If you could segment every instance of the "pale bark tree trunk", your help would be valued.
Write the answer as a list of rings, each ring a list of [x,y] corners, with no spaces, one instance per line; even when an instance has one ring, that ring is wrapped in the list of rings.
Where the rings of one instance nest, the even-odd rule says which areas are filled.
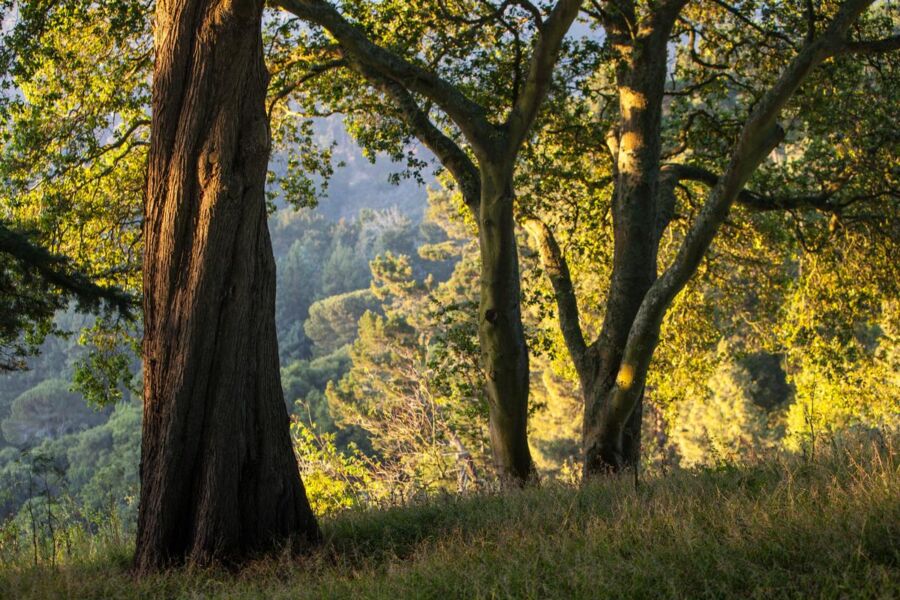
[[[657,233],[657,203],[661,148],[661,119],[667,55],[666,47],[673,18],[664,18],[646,28],[642,36],[635,38],[631,35],[629,23],[611,23],[609,29],[612,42],[618,53],[617,78],[620,106],[619,126],[610,143],[616,180],[613,207],[614,250],[612,275],[601,334],[588,354],[590,361],[583,383],[585,406],[583,429],[584,475],[627,468],[635,469],[639,467],[642,406],[642,394],[625,427],[622,443],[613,445],[603,436],[605,412],[604,408],[615,385],[630,330],[641,302],[657,277],[657,258],[659,237]],[[633,14],[623,18],[627,21],[634,18]]]
[[[773,86],[757,101],[732,151],[728,167],[721,178],[690,165],[677,165],[661,174],[661,112],[666,71],[666,47],[673,23],[686,0],[663,0],[638,22],[637,2],[620,0],[612,3],[616,10],[606,13],[604,25],[617,58],[617,82],[620,105],[619,128],[609,137],[616,184],[613,209],[615,242],[613,271],[603,327],[596,342],[587,346],[580,327],[577,302],[566,262],[550,230],[537,219],[528,224],[555,292],[562,334],[578,372],[585,400],[583,440],[585,477],[639,467],[640,433],[644,384],[666,310],[697,268],[734,201],[742,197],[758,205],[759,199],[743,192],[744,185],[766,156],[781,142],[783,134],[776,121],[781,109],[820,61],[841,51],[893,48],[892,39],[861,44],[846,41],[847,30],[873,0],[844,0],[830,25],[818,35],[812,34]],[[657,254],[661,235],[673,213],[675,185],[679,177],[693,178],[714,185],[705,206],[687,234],[673,263],[657,279]]]
[[[557,0],[541,23],[523,84],[503,125],[496,125],[487,117],[491,112],[468,97],[456,85],[374,43],[361,28],[354,26],[328,0],[274,0],[275,4],[301,18],[324,27],[337,40],[348,65],[379,87],[394,103],[404,121],[455,177],[480,227],[479,237],[483,268],[479,320],[479,333],[489,403],[492,447],[497,472],[504,483],[523,484],[535,475],[527,441],[528,396],[528,354],[521,318],[518,258],[515,242],[513,173],[517,154],[526,139],[547,94],[564,37],[580,11],[582,0]],[[478,158],[478,170],[461,147],[436,127],[411,93],[420,94],[436,104],[456,124]]]
[[[260,29],[263,2],[256,0],[162,0],[157,5],[155,77],[153,91],[153,119],[144,230],[144,411],[141,470],[141,488],[135,568],[140,574],[186,562],[238,561],[254,553],[286,545],[299,548],[320,536],[298,472],[282,394],[274,319],[275,268],[267,226],[264,188],[269,150],[269,132],[264,103],[268,76],[263,59]]]
[[[514,217],[513,165],[508,163],[504,165],[482,165],[480,214],[481,284],[479,315],[479,336],[490,414],[490,431],[495,468],[503,482],[526,482],[534,475],[527,434],[529,383],[529,356],[522,323],[520,281]]]
[[[520,281],[514,217],[515,192],[513,186],[515,151],[498,131],[499,144],[488,156],[480,157],[478,168],[458,146],[433,126],[408,92],[398,83],[378,77],[365,67],[359,67],[400,109],[421,140],[449,170],[460,187],[464,200],[477,222],[482,265],[479,310],[479,341],[486,384],[485,389],[489,405],[489,424],[494,467],[504,485],[520,485],[535,477],[527,436],[529,384],[529,355],[522,322]]]
[[[658,342],[661,323],[669,305],[695,272],[717,232],[751,175],[784,137],[776,121],[780,111],[815,67],[846,44],[847,31],[872,0],[845,0],[830,25],[819,35],[810,37],[770,90],[757,102],[733,148],[728,167],[711,192],[706,204],[684,239],[676,257],[660,278],[656,279],[656,251],[670,209],[672,189],[660,189],[660,120],[666,60],[666,44],[672,23],[684,0],[671,0],[651,16],[649,27],[635,28],[648,31],[648,37],[635,39],[620,64],[619,89],[621,114],[617,172],[614,274],[603,332],[591,353],[595,365],[600,365],[598,386],[591,380],[592,370],[588,368],[585,422],[585,476],[638,467],[641,406],[649,365]],[[614,24],[610,31],[614,46],[628,47],[628,36],[619,36]],[[619,321],[624,325],[624,341],[620,334]],[[621,219],[619,211],[624,211],[629,219]],[[618,282],[616,271],[626,274]],[[626,20],[633,20],[633,14],[624,13]]]

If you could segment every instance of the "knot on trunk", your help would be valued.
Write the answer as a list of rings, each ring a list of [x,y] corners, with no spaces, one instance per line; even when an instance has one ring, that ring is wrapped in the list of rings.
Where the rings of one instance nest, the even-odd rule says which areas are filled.
[[[499,318],[499,312],[495,309],[488,309],[485,313],[485,320],[493,325],[497,322]]]

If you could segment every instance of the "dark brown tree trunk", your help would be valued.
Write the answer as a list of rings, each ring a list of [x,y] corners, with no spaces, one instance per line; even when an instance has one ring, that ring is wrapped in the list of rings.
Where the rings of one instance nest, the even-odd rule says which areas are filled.
[[[139,574],[187,562],[238,561],[254,553],[286,545],[299,548],[320,536],[299,475],[289,435],[288,420],[282,394],[274,319],[275,269],[266,219],[264,188],[269,149],[269,133],[264,104],[268,76],[263,59],[260,26],[263,3],[258,0],[161,0],[157,5],[155,78],[153,92],[153,120],[144,229],[144,411],[139,518],[135,566]]]
[[[503,166],[481,166],[480,241],[482,269],[479,320],[479,336],[489,404],[491,442],[495,466],[502,482],[522,485],[535,475],[527,438],[529,379],[529,358],[521,317],[519,267],[513,215],[514,199],[511,164]]]

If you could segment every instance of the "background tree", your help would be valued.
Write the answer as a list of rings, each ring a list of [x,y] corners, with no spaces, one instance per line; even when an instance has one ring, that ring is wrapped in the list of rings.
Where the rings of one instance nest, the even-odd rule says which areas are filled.
[[[65,382],[60,380],[47,380],[20,395],[12,404],[10,415],[2,422],[3,436],[15,445],[28,447],[41,440],[88,428],[103,420],[103,416],[87,407],[80,396],[69,391]]]
[[[578,14],[581,0],[560,0],[546,14],[530,2],[483,3],[479,6],[466,3],[450,8],[439,2],[412,11],[397,31],[384,30],[378,20],[383,16],[391,19],[408,11],[402,4],[386,3],[373,14],[368,7],[349,3],[346,15],[324,0],[287,0],[278,3],[283,9],[325,30],[339,43],[338,56],[320,67],[319,72],[346,65],[386,96],[404,126],[424,143],[453,175],[477,221],[482,262],[479,333],[490,406],[491,437],[496,467],[503,478],[524,482],[532,476],[533,468],[527,437],[529,379],[528,352],[521,320],[519,266],[513,214],[515,198],[514,179],[518,154],[528,135],[550,86],[563,39]],[[476,63],[488,79],[507,69],[489,62],[491,43],[515,49],[510,88],[500,87],[500,94],[487,94],[466,82]],[[449,136],[436,126],[429,115],[431,105],[437,108],[455,131]],[[428,29],[439,42],[436,46],[423,45]],[[430,103],[424,109],[416,94]],[[465,139],[465,149],[453,137]],[[531,45],[531,59],[524,59]],[[454,34],[461,44],[451,41]]]
[[[689,164],[694,157],[682,148],[663,149],[663,108],[666,95],[667,49],[674,27],[684,8],[684,2],[670,2],[651,7],[627,2],[598,7],[596,15],[606,30],[613,71],[617,116],[608,139],[612,158],[614,247],[609,292],[604,309],[604,319],[597,341],[587,346],[579,322],[577,303],[567,264],[549,228],[537,221],[532,226],[556,295],[563,335],[577,370],[585,398],[584,446],[586,474],[636,466],[640,455],[641,400],[653,350],[657,344],[662,316],[698,267],[735,200],[759,211],[815,207],[831,212],[842,205],[831,195],[789,195],[781,199],[742,190],[759,165],[782,140],[783,133],[775,121],[814,68],[830,57],[864,48],[890,49],[896,43],[892,37],[872,45],[847,40],[847,33],[870,3],[843,3],[838,6],[813,7],[811,13],[794,6],[772,11],[786,22],[808,13],[813,21],[806,39],[768,56],[783,71],[780,80],[764,79],[755,86],[730,88],[731,101],[720,100],[726,108],[734,105],[734,98],[746,98],[754,103],[745,115],[739,110],[720,146],[704,142],[708,152],[721,151],[722,178]],[[685,186],[685,181],[700,181],[713,187],[712,195],[681,240],[660,280],[656,279],[660,241],[672,220],[676,185]],[[698,61],[714,72],[712,79],[730,81],[724,59],[710,63],[699,57]],[[668,93],[688,97],[710,83],[702,81]],[[737,26],[760,31],[750,15],[737,11]],[[682,155],[682,164],[663,166],[664,157]],[[681,131],[690,131],[696,116],[686,116]],[[690,34],[688,54],[697,55]],[[856,190],[841,190],[853,199]],[[722,51],[730,52],[732,47],[725,44]]]
[[[310,307],[309,316],[304,325],[306,334],[313,344],[316,355],[328,355],[353,342],[356,336],[356,324],[365,312],[369,312],[378,308],[376,300],[370,291],[364,289],[338,295],[334,295],[315,303]]]
[[[358,337],[349,351],[352,366],[339,381],[331,383],[326,390],[329,406],[339,424],[355,424],[368,438],[379,467],[379,486],[387,487],[396,502],[441,491],[465,492],[481,488],[491,479],[484,471],[490,461],[487,452],[486,407],[478,357],[475,288],[470,284],[477,279],[477,265],[470,231],[444,222],[449,205],[446,194],[432,193],[430,218],[447,227],[448,239],[438,245],[420,246],[420,254],[434,258],[455,255],[461,257],[448,281],[437,282],[431,277],[415,280],[409,256],[387,253],[372,261],[373,278],[371,292],[380,302],[381,315],[368,311],[358,321]]]

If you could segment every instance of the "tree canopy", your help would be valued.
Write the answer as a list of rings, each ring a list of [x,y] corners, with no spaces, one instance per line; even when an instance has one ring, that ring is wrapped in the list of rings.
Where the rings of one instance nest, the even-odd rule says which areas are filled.
[[[696,465],[783,448],[800,452],[838,431],[871,431],[900,428],[898,331],[900,266],[900,8],[884,1],[496,0],[272,0],[260,19],[261,45],[269,80],[263,104],[271,139],[265,210],[273,233],[279,280],[274,305],[285,404],[295,421],[294,442],[314,455],[301,469],[324,464],[346,476],[340,485],[313,476],[327,491],[322,506],[344,506],[357,483],[379,488],[360,468],[393,482],[403,496],[555,477],[577,477],[672,463]],[[0,156],[0,369],[21,368],[69,307],[99,314],[84,339],[96,347],[75,382],[92,399],[123,399],[120,380],[135,374],[122,349],[145,333],[135,298],[145,293],[145,190],[152,117],[154,3],[128,0],[66,1],[4,4]],[[397,209],[357,211],[351,219],[331,220],[315,206],[354,172],[343,167],[334,129],[345,129],[367,158],[393,160],[392,184],[413,182],[430,187],[426,218]],[[22,441],[17,424],[27,417],[16,393],[0,407],[10,445]],[[32,441],[81,434],[59,428]],[[54,382],[58,402],[72,399]],[[370,201],[365,190],[352,206]]]

